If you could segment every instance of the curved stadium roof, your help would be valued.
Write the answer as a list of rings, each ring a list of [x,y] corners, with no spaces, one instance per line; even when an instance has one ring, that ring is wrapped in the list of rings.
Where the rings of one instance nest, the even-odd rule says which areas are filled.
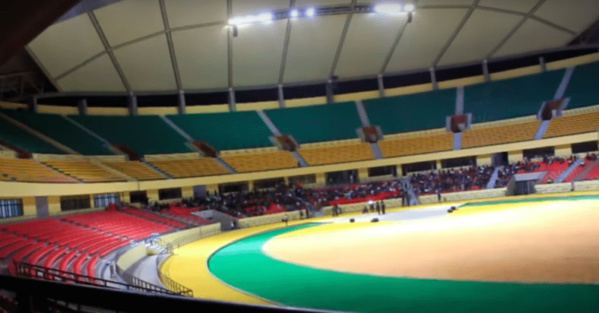
[[[309,18],[276,20],[270,23],[241,26],[235,38],[227,25],[228,18],[294,7],[358,5],[373,2],[364,0],[251,0],[123,0],[59,22],[49,27],[27,46],[28,50],[60,92],[163,92],[181,90],[217,90],[322,82],[333,76],[342,80],[393,74],[468,63],[566,46],[599,19],[599,0],[414,0],[416,7],[412,21],[408,23],[407,15],[387,16],[373,13],[328,15]]]

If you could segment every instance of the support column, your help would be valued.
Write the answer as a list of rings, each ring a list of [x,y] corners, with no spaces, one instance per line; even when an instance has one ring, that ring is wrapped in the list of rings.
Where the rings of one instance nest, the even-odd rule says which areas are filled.
[[[185,114],[186,112],[186,102],[184,92],[183,90],[179,90],[178,93],[178,113],[181,114]]]
[[[433,67],[429,68],[429,69],[431,80],[431,82],[433,90],[437,90],[438,88],[438,86],[436,78],[435,69]]]
[[[402,166],[403,165],[400,164],[396,165],[396,173],[398,178],[403,176],[403,171]]]
[[[442,161],[440,160],[436,160],[436,169],[442,169]]]
[[[385,97],[384,81],[382,73],[381,75],[380,73],[377,77],[378,86],[379,94],[380,97]]]
[[[485,165],[491,165],[492,163],[492,155],[490,154],[486,154],[482,155],[476,156],[476,162],[478,166]]]
[[[129,191],[125,191],[120,193],[120,198],[121,202],[130,203],[130,193]]]
[[[182,198],[190,198],[194,196],[194,193],[193,186],[183,186],[185,187],[181,187],[182,194]]]
[[[138,115],[138,111],[137,98],[133,93],[130,93],[129,95],[128,102],[129,115],[134,116]]]
[[[236,107],[235,94],[233,87],[229,88],[229,108],[231,112],[235,112],[236,111]]]
[[[94,196],[93,198],[93,194],[92,193],[89,197],[90,203],[89,208],[95,208],[95,204],[93,200]]]
[[[368,172],[368,168],[361,168],[359,169],[358,170],[358,176],[355,180],[355,182],[361,181],[363,179],[367,179],[369,177]]]
[[[326,95],[327,103],[333,103],[334,101],[334,95],[333,91],[332,80],[330,79],[327,80],[326,89]]]
[[[284,108],[285,106],[285,102],[284,95],[283,86],[284,85],[280,84],[278,86],[278,94],[279,106],[280,108]]]
[[[149,202],[152,203],[158,201],[159,201],[159,194],[157,189],[146,190],[147,197]]]
[[[23,212],[23,216],[35,216],[37,215],[37,211],[35,197],[24,197],[23,199],[22,197],[22,202],[23,208],[22,206]]]
[[[518,150],[516,151],[509,151],[508,154],[508,159],[509,163],[514,163],[520,161],[522,161],[523,157],[523,152],[522,150]]]
[[[489,82],[490,81],[490,77],[488,67],[488,62],[485,58],[482,63],[482,67],[484,79],[485,82]]]
[[[253,180],[249,180],[248,183],[248,191],[250,191],[254,190],[254,182]]]
[[[206,191],[210,193],[210,195],[214,195],[218,190],[218,185],[216,184],[208,184],[210,185],[206,185]]]
[[[57,213],[61,212],[60,199],[60,197],[58,196],[48,196],[48,212],[50,215],[54,215]]]
[[[80,115],[87,115],[87,99],[82,99],[78,101],[78,111]]]
[[[35,96],[31,96],[33,97],[28,98],[28,104],[29,110],[35,113],[39,112],[38,111],[38,98]]]
[[[325,173],[317,173],[315,174],[316,178],[316,184],[321,185],[326,185],[326,177]]]
[[[539,58],[539,63],[541,70],[541,72],[546,72],[546,64],[545,60],[543,56],[542,56],[540,57]]]
[[[555,155],[558,156],[566,157],[571,155],[572,153],[571,145],[567,144],[568,145],[560,145],[555,147]]]

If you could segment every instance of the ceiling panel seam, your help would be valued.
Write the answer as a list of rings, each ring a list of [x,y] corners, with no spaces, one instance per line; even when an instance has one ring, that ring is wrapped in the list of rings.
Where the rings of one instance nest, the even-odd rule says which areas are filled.
[[[576,35],[576,32],[567,28],[549,21],[539,17],[533,15],[531,18],[546,25],[551,27],[562,31],[568,33],[572,35]]]
[[[523,17],[517,24],[491,51],[485,58],[487,59],[491,57],[492,56],[504,46],[509,40],[521,27],[531,16],[533,16],[534,12],[543,5],[546,1],[547,0],[539,0],[531,10],[525,15]]]
[[[396,37],[388,53],[385,58],[382,66],[379,72],[382,75],[385,71],[403,35],[408,24],[408,20],[407,18],[404,24],[403,24]],[[417,6],[418,0],[417,0],[413,3]]]
[[[176,57],[172,36],[170,30],[170,26],[165,6],[164,0],[159,0],[160,8],[165,30],[167,42],[173,70],[175,77],[176,82],[177,90],[183,90],[182,85],[181,78]]]
[[[281,84],[283,82],[287,56],[289,43],[292,24],[291,23],[291,19],[288,18],[287,21],[285,36],[285,39],[283,47],[281,62],[279,77],[278,83]],[[295,5],[295,0],[290,0],[289,8],[293,8]]]
[[[57,75],[55,79],[58,81],[59,80],[69,75],[84,66],[88,64],[97,59],[107,53],[105,52],[107,51],[102,51],[79,64],[66,71],[59,75]]]
[[[353,13],[349,13],[346,18],[345,24],[343,29],[333,61],[329,75],[329,78],[334,76],[334,75],[339,58],[349,29],[350,24],[352,19]],[[352,0],[351,5],[352,9],[354,7],[357,1],[358,0]]]
[[[459,34],[466,23],[478,5],[479,1],[481,0],[475,0],[475,1],[470,7],[468,11],[449,39],[442,48],[440,52],[436,58],[431,66],[433,68],[435,68],[443,56],[451,45],[455,39]]]
[[[94,27],[104,46],[106,52],[109,56],[116,70],[122,81],[122,82],[126,89],[128,93],[133,92],[130,85],[112,50],[110,45],[107,40],[103,31],[93,11],[87,13],[91,20]]]

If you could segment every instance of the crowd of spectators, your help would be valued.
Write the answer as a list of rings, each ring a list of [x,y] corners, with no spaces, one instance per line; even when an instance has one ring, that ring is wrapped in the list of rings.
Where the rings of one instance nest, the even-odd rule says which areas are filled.
[[[238,218],[255,216],[285,211],[304,210],[315,213],[325,206],[349,203],[366,202],[372,200],[376,201],[393,198],[402,198],[406,194],[399,179],[364,183],[356,183],[316,188],[304,188],[301,182],[280,183],[270,189],[232,192],[224,194],[219,192],[213,193],[207,192],[204,197],[194,197],[182,200],[183,206],[190,208],[214,209]],[[494,172],[494,167],[485,165],[460,168],[426,171],[409,175],[411,185],[415,195],[436,194],[461,191],[485,189]],[[574,156],[565,158],[557,156],[546,156],[536,161],[531,161],[525,158],[521,161],[510,164],[498,170],[498,176],[494,188],[505,187],[514,174],[539,171],[555,162],[572,164],[578,159]],[[597,160],[597,155],[590,154],[585,157],[585,161],[591,162]],[[154,209],[161,210],[161,205],[155,204]]]
[[[417,195],[418,194],[428,194],[472,190],[485,189],[494,171],[494,167],[486,166],[471,167],[455,169],[438,170],[410,175],[410,181]]]

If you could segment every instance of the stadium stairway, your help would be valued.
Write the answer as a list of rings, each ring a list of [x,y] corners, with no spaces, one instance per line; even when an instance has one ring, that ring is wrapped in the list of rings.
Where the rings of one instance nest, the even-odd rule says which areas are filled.
[[[577,168],[584,160],[585,159],[578,159],[574,162],[564,171],[556,178],[555,183],[560,183],[564,181],[569,175],[569,174]]]
[[[174,178],[168,173],[164,171],[150,163],[145,161],[146,160],[142,158],[140,161],[141,162],[150,168],[159,173],[163,175],[169,179],[170,179]]]
[[[229,164],[219,157],[217,157],[213,159],[231,173],[237,173],[237,171],[231,166]]]
[[[542,139],[549,125],[550,121],[551,120],[543,120],[538,127],[534,137],[535,141],[536,140]]]
[[[574,180],[577,181],[586,179],[590,172],[597,172],[599,168],[599,160],[596,160],[590,164],[589,165],[587,168],[578,175],[577,176]]]
[[[378,147],[378,143],[370,143],[370,145],[373,155],[375,159],[381,159],[383,158],[382,153],[379,146]]]
[[[462,132],[457,132],[453,134],[453,150],[460,150],[462,145]]]
[[[489,181],[487,184],[487,189],[491,189],[495,188],[495,186],[499,173],[500,170],[504,168],[504,166],[498,166],[500,167],[495,167],[495,169],[489,180]]]

